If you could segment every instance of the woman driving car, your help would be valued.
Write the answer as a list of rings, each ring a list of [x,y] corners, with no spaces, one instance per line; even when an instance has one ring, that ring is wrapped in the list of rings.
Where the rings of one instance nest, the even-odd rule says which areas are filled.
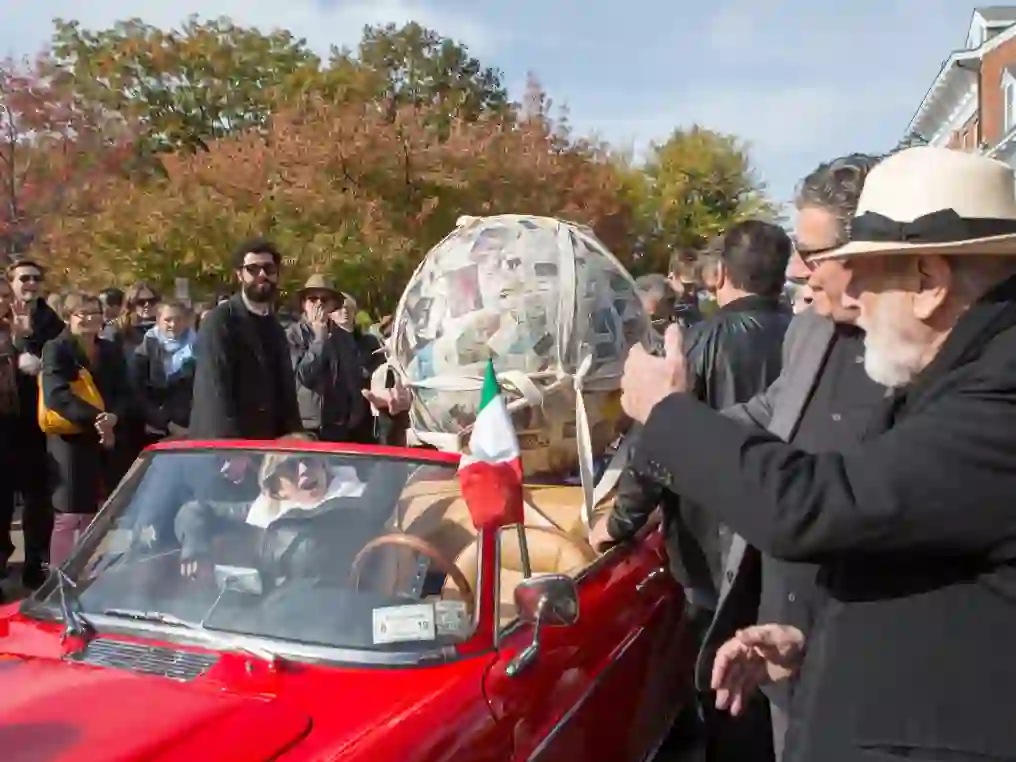
[[[180,543],[181,572],[187,577],[204,576],[217,563],[240,565],[259,569],[266,585],[275,585],[289,579],[318,579],[345,580],[349,574],[350,562],[365,544],[382,532],[390,516],[386,509],[380,516],[366,498],[367,486],[352,465],[341,465],[330,468],[324,457],[288,452],[271,452],[264,455],[258,475],[260,492],[253,502],[192,500],[181,507],[175,520],[175,532]]]

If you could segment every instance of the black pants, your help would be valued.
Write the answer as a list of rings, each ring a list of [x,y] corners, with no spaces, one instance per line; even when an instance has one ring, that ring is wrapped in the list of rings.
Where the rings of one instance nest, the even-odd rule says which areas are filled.
[[[51,470],[44,436],[37,428],[22,426],[19,421],[0,422],[0,567],[4,567],[15,549],[10,537],[14,514],[16,494],[20,494],[23,509],[21,519],[25,550],[25,569],[36,569],[48,561],[50,538],[53,526],[53,510],[49,495]]]
[[[715,707],[715,692],[705,691],[698,695],[707,762],[771,762],[775,760],[771,720],[768,700],[760,691],[755,694],[739,716],[735,717]],[[714,612],[689,605],[686,609],[687,619],[700,647]]]
[[[727,712],[715,708],[715,695],[711,692],[701,696],[706,740],[706,762],[773,762],[775,758],[768,701],[763,694],[757,693],[751,698],[740,716],[734,717]]]

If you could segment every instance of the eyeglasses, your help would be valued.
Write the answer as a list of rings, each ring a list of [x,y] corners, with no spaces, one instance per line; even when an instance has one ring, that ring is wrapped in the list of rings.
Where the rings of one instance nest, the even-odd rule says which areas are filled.
[[[43,279],[42,274],[23,274],[18,277],[19,283],[28,283],[32,282],[37,283],[41,283]]]
[[[80,311],[73,313],[75,317],[81,320],[87,320],[95,318],[101,318],[103,314],[99,311]]]
[[[159,303],[159,299],[154,297],[148,298],[140,298],[135,300],[135,305],[145,307],[149,306],[153,306]]]
[[[843,244],[839,242],[829,246],[813,248],[801,246],[797,240],[793,238],[794,248],[796,252],[805,263],[810,264],[809,260],[814,257],[833,251],[841,247]]]
[[[251,277],[255,277],[262,273],[268,277],[275,277],[278,273],[278,267],[273,263],[268,263],[264,264],[248,264],[243,266],[243,270]]]

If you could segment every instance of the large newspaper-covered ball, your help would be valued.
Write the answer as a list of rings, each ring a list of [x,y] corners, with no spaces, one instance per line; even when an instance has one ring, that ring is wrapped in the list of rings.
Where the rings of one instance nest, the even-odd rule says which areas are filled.
[[[587,427],[593,456],[601,455],[623,430],[624,418],[620,405],[620,377],[627,350],[636,343],[649,343],[650,326],[630,275],[588,228],[555,219],[515,215],[459,219],[459,227],[429,252],[405,290],[394,319],[392,357],[412,389],[411,428],[419,440],[445,450],[461,451],[477,412],[483,375],[488,360],[492,360],[511,412],[522,452],[523,469],[527,476],[565,475],[579,468],[578,426]],[[579,388],[584,408],[576,403]]]

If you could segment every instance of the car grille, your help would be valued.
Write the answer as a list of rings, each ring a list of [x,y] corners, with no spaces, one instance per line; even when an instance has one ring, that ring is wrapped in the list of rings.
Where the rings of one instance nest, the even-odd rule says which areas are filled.
[[[186,681],[193,680],[208,670],[220,657],[216,654],[197,653],[158,646],[145,645],[100,638],[89,642],[85,649],[67,658],[74,661],[94,666],[123,669],[139,673],[161,676],[176,680]]]

